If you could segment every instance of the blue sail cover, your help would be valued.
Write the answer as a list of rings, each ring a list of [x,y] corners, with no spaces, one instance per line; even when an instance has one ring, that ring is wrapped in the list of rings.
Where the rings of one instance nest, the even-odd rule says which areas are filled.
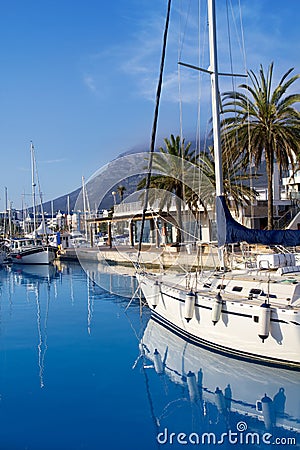
[[[277,245],[281,245],[286,247],[299,246],[300,244],[300,230],[268,230],[250,229],[240,224],[232,218],[231,214],[227,206],[226,201],[224,196],[218,196],[216,199],[217,225],[218,235],[218,242],[219,246],[232,243],[246,242],[250,244]]]

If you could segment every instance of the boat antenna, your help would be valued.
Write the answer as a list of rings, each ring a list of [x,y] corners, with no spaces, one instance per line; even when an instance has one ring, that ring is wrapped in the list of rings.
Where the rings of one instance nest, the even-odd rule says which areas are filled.
[[[165,61],[166,49],[168,33],[170,17],[171,4],[171,0],[168,0],[167,9],[167,13],[163,38],[163,44],[161,58],[159,77],[157,86],[155,107],[151,138],[150,149],[150,153],[148,165],[148,170],[146,179],[144,203],[142,213],[142,217],[140,235],[138,248],[137,261],[137,265],[139,262],[141,252],[145,220],[149,196],[149,191],[152,173],[153,157],[155,146],[157,128],[159,108],[161,93],[163,78],[164,65]]]

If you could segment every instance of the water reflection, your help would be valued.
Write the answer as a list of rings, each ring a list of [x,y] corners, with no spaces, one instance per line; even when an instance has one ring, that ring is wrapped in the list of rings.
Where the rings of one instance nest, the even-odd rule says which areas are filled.
[[[133,302],[131,308],[125,313],[129,300],[109,293],[96,284],[92,277],[97,276],[97,265],[91,265],[91,278],[87,276],[78,263],[48,267],[28,266],[3,268],[0,272],[0,419],[2,425],[0,429],[0,449],[63,450],[91,450],[125,448],[140,450],[140,436],[150,436],[149,443],[143,446],[143,450],[151,450],[153,441],[151,434],[152,421],[148,421],[144,409],[147,405],[143,398],[143,384],[138,374],[133,380],[131,366],[132,358],[135,354],[137,340],[133,332],[140,326],[139,303]],[[111,279],[112,286],[118,286],[118,280]],[[138,430],[133,424],[136,420],[139,424]],[[127,277],[130,289],[131,279]],[[140,417],[145,417],[145,421],[140,421]]]
[[[91,279],[94,284],[110,293],[126,298],[130,298],[137,296],[138,288],[138,284],[135,275],[135,269],[131,267],[111,266],[106,263],[100,262],[94,262],[82,259],[79,262],[89,278]]]
[[[52,265],[15,265],[7,267],[10,292],[10,300],[17,286],[25,286],[26,300],[28,304],[35,303],[35,317],[37,336],[37,356],[38,372],[40,388],[45,388],[44,374],[45,368],[45,360],[48,347],[48,329],[47,331],[50,305],[50,287],[59,277],[59,272],[56,266]],[[11,315],[12,313],[12,301],[11,303]],[[55,288],[55,293],[58,291]]]
[[[11,273],[15,275],[16,282],[19,276],[20,283],[22,280],[31,280],[42,281],[44,282],[53,280],[58,274],[58,268],[54,265],[19,265],[15,264],[7,268]]]
[[[134,450],[152,450],[156,448],[193,448],[198,441],[203,449],[220,441],[222,434],[232,432],[229,439],[242,439],[250,431],[262,435],[267,432],[272,436],[297,437],[299,443],[299,408],[298,373],[273,369],[232,360],[200,349],[183,340],[151,320],[148,322],[149,310],[145,309],[141,318],[139,300],[131,303],[131,307],[127,309],[134,284],[130,277],[126,277],[127,285],[107,273],[100,273],[98,265],[92,264],[88,266],[89,279],[80,265],[67,263],[52,267],[16,267],[0,270],[0,369],[1,389],[0,418],[2,425],[0,432],[0,448],[43,450],[82,449],[91,450],[123,448]],[[97,283],[97,279],[107,282],[114,289],[127,290],[127,297],[118,297],[102,289]],[[132,359],[136,356],[137,342],[140,342],[141,352],[132,370]],[[233,448],[226,445],[225,436],[222,449]],[[262,448],[255,441],[251,448]],[[190,445],[179,443],[188,439]],[[59,436],[52,432],[59,429]]]
[[[110,302],[121,304],[125,310],[128,305],[128,298],[136,289],[136,281],[129,276],[125,277],[120,277],[106,271],[102,272],[102,265],[87,261],[85,267],[86,277],[79,263],[68,263],[58,262],[54,265],[15,265],[3,267],[0,274],[0,296],[2,288],[4,295],[2,300],[4,308],[1,308],[1,297],[0,301],[0,333],[1,331],[1,323],[10,324],[14,333],[19,333],[21,329],[17,327],[18,320],[22,320],[22,327],[30,327],[35,336],[28,336],[28,343],[34,340],[38,366],[39,382],[41,388],[45,388],[45,368],[46,354],[48,350],[48,322],[52,317],[52,326],[51,333],[54,333],[53,321],[57,319],[57,314],[62,313],[61,318],[69,319],[72,315],[75,324],[78,319],[75,312],[82,307],[85,319],[87,335],[91,336],[94,330],[98,333],[94,319],[95,302],[106,300]],[[112,293],[116,291],[120,293],[127,291],[127,297],[117,296]],[[9,322],[6,316],[9,310]],[[22,336],[17,338],[25,340]]]
[[[258,446],[268,445],[276,439],[284,439],[279,443],[287,443],[287,439],[300,439],[299,378],[298,372],[273,368],[232,359],[202,349],[184,340],[150,318],[144,333],[140,346],[144,369],[148,377],[153,377],[147,369],[151,369],[164,386],[155,417],[157,428],[157,439],[160,444],[178,444],[232,444],[236,443],[245,444],[247,440]],[[189,408],[185,408],[183,413],[185,403],[189,403]],[[178,413],[181,408],[180,420],[178,420]],[[151,387],[148,393],[151,397]]]

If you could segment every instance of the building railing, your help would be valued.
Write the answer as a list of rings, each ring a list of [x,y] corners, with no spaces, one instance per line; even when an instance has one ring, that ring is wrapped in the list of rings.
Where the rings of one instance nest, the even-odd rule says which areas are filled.
[[[279,218],[280,219],[274,220],[274,229],[283,229],[287,227],[299,212],[299,208],[296,204],[289,209],[289,210],[285,212],[286,213]]]

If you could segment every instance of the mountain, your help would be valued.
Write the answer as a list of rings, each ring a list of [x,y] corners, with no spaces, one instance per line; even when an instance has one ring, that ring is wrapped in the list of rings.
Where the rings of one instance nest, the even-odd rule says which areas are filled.
[[[60,211],[63,212],[68,212],[68,202],[69,204],[69,210],[72,211],[75,209],[76,202],[80,195],[82,196],[82,187],[80,187],[75,190],[67,194],[61,196],[53,200],[49,201],[43,203],[43,208],[45,212],[50,213],[53,211],[56,212]],[[119,203],[118,193],[117,189],[119,185],[125,186],[124,197],[125,198],[136,191],[139,181],[144,177],[140,175],[136,175],[136,176],[125,179],[120,183],[118,183],[110,187],[109,192],[104,196],[102,201],[98,208],[101,209],[110,209],[114,204],[114,199],[111,192],[115,191],[117,198],[117,203]],[[144,149],[147,147],[145,145],[141,151],[141,147],[135,147],[118,155],[118,157],[113,161],[116,161],[121,158],[125,156],[132,155],[148,151]],[[95,209],[95,205],[90,205],[91,209]]]
[[[59,210],[62,212],[66,212],[68,209],[68,196],[69,198],[70,210],[71,212],[74,208],[75,204],[79,194],[80,194],[82,188],[80,187],[68,194],[63,195],[51,201],[44,202],[43,205],[44,212],[51,213],[52,209],[52,207],[54,212],[58,212]]]
[[[89,188],[89,197],[91,194],[90,202],[95,200],[105,192],[107,193],[104,195],[100,205],[97,204],[98,209],[110,209],[114,204],[114,199],[111,192],[116,191],[116,200],[118,204],[120,201],[117,189],[119,185],[125,186],[124,199],[136,191],[138,183],[145,175],[135,175],[125,179],[119,178],[123,181],[111,186],[109,179],[106,185],[106,189],[104,181],[102,188],[97,192],[99,185],[93,186],[93,182]],[[51,201],[43,202],[43,210],[48,213],[52,213],[52,207],[54,212],[60,211],[63,212],[68,212],[68,202],[70,211],[74,210],[78,198],[82,198],[82,187],[80,187],[68,194],[63,195]],[[132,156],[134,162],[134,154],[143,153],[147,151],[145,145],[141,151],[141,147],[135,147],[122,153],[110,163],[115,167],[118,159],[128,156]],[[258,188],[265,187],[267,186],[266,177],[265,162],[262,162],[261,166],[258,171],[258,173],[263,174],[253,181],[254,186]],[[82,209],[82,200],[78,204],[76,209]],[[95,202],[90,204],[91,210],[95,210]],[[195,147],[195,142],[192,140],[192,148]],[[190,142],[187,139],[186,142]]]

